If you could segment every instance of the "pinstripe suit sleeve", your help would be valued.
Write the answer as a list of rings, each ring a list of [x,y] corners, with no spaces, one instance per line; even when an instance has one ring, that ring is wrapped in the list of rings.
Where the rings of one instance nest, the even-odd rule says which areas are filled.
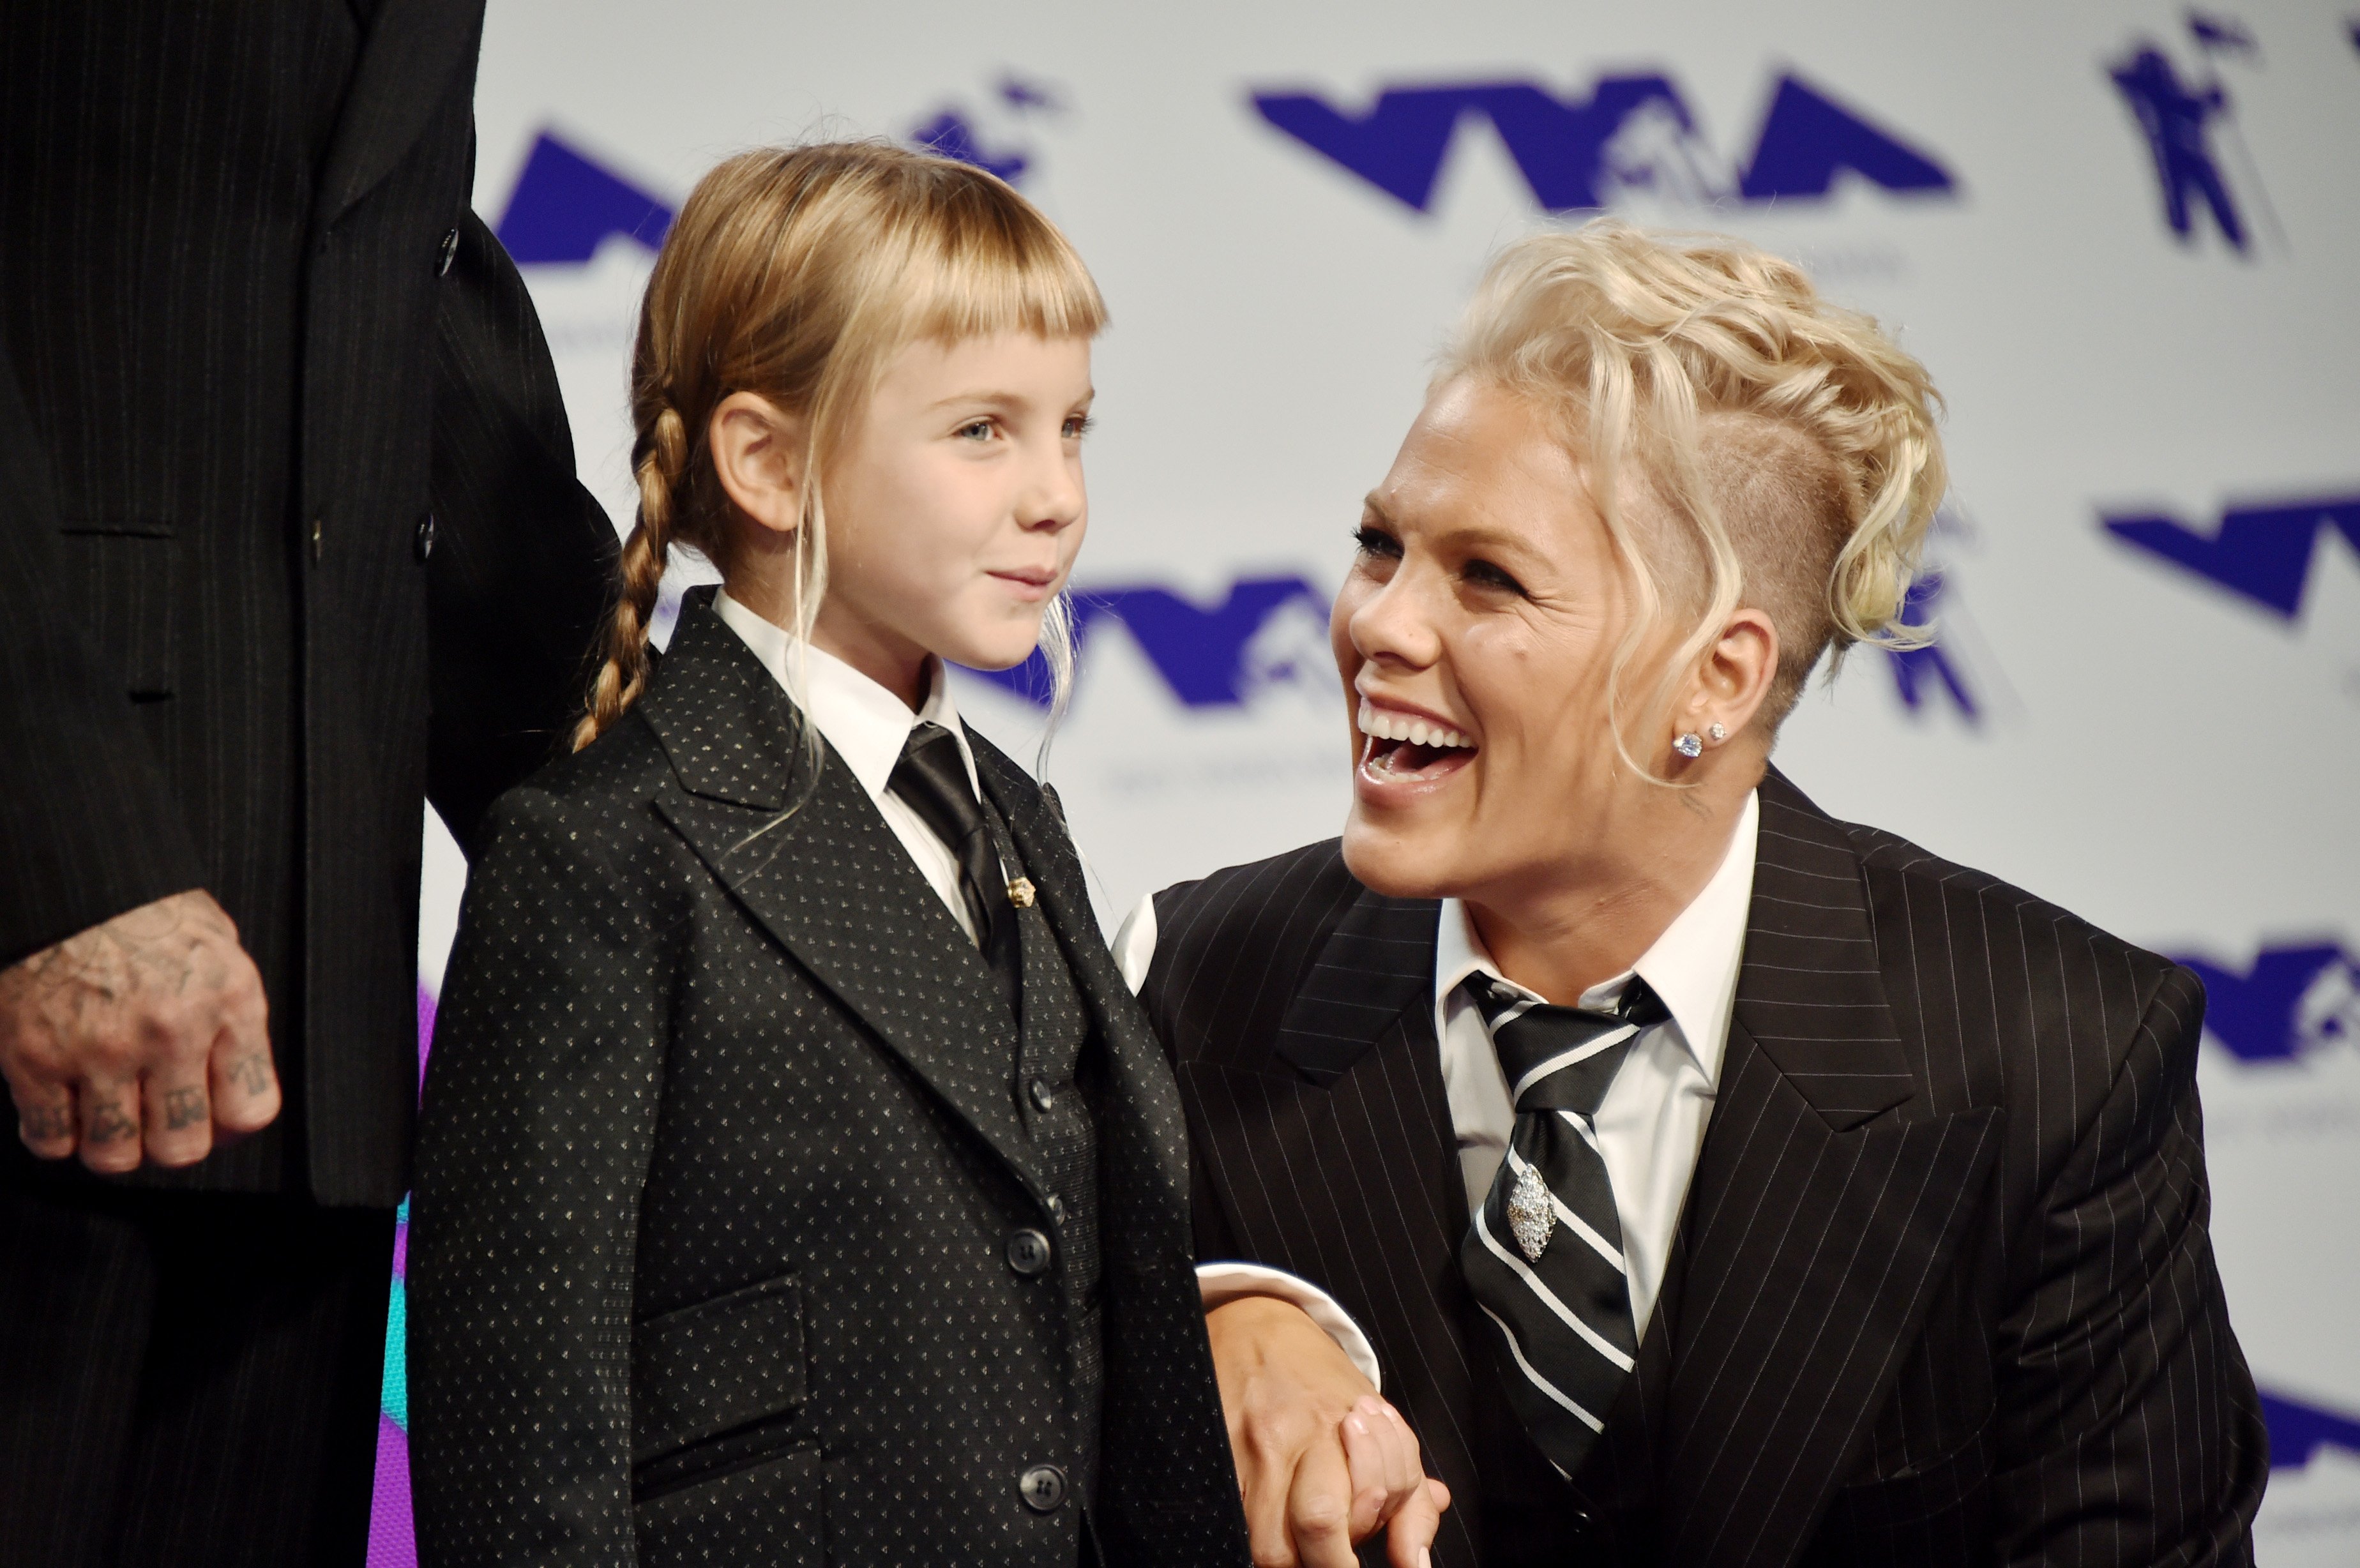
[[[202,863],[163,770],[139,733],[122,670],[109,669],[68,606],[57,535],[62,520],[38,430],[4,348],[0,344],[0,579],[21,589],[0,625],[0,966],[141,904],[203,884]]]
[[[464,847],[493,799],[553,754],[579,713],[589,668],[587,657],[606,605],[617,544],[610,520],[575,477],[574,450],[553,365],[526,286],[502,246],[479,217],[465,215],[452,268],[441,281],[436,323],[432,503],[437,531],[429,562],[431,710],[428,795]]]
[[[2267,1442],[2250,1375],[2233,1336],[2212,1249],[2195,1067],[2204,1000],[2199,983],[2184,970],[2167,972],[2133,1037],[2109,1091],[2027,1223],[2016,1255],[2030,1287],[2003,1327],[2000,1399],[2001,1467],[1994,1483],[2007,1563],[2239,1563],[2250,1562],[2249,1532],[2267,1473]]]
[[[500,801],[475,865],[437,1028],[422,1116],[409,1269],[409,1323],[417,1519],[423,1561],[441,1568],[521,1563],[583,1568],[628,1568],[634,1562],[629,1371],[638,1207],[652,1145],[665,1026],[652,896],[617,864],[611,835],[553,796],[528,786]]]

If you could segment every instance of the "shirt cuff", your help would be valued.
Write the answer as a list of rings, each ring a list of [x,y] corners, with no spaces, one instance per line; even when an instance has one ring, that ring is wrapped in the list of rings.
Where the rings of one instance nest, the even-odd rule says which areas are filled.
[[[1208,1312],[1240,1297],[1257,1294],[1273,1297],[1296,1305],[1330,1337],[1375,1388],[1382,1392],[1381,1372],[1372,1346],[1358,1325],[1332,1297],[1306,1280],[1284,1271],[1252,1263],[1229,1261],[1198,1265],[1196,1270],[1204,1309]]]

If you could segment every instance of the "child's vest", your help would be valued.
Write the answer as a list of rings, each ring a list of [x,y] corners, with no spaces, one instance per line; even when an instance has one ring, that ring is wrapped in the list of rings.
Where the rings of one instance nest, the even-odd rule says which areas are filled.
[[[1069,1324],[1071,1392],[1077,1440],[1076,1483],[1084,1500],[1095,1497],[1103,1367],[1100,1325],[1098,1134],[1076,1078],[1089,1031],[1088,1018],[1055,935],[1037,903],[1017,909],[1022,939],[1023,998],[1020,1055],[1012,1069],[1021,1114],[1052,1202],[1056,1252]],[[987,815],[1005,865],[1022,868],[1022,860],[997,811],[987,805]]]

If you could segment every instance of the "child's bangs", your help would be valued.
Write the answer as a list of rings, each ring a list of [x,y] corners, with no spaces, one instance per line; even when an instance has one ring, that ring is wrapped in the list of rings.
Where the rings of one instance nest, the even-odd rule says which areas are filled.
[[[958,203],[942,214],[934,233],[912,234],[901,282],[905,337],[952,341],[1023,332],[1049,339],[1094,337],[1107,326],[1107,313],[1101,296],[1077,254],[1061,234],[1009,191],[1004,200]]]

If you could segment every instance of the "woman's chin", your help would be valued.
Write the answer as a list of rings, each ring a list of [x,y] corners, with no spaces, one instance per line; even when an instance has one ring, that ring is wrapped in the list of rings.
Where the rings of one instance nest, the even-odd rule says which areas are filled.
[[[1356,801],[1345,824],[1340,844],[1347,867],[1362,885],[1385,897],[1410,898],[1451,897],[1455,894],[1454,873],[1463,860],[1449,841],[1454,837],[1438,823],[1426,825],[1393,820],[1394,813],[1374,814]]]

